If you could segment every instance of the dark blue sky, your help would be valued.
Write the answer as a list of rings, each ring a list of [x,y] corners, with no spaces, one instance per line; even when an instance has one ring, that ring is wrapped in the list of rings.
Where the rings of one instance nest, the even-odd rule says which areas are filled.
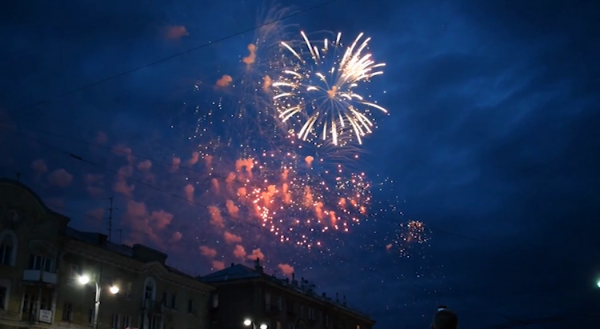
[[[463,328],[486,328],[514,321],[599,312],[600,290],[595,284],[600,277],[599,259],[600,169],[599,52],[599,5],[589,1],[379,1],[341,0],[284,21],[308,31],[341,31],[348,36],[363,32],[372,37],[371,50],[376,58],[387,63],[385,74],[370,87],[391,114],[378,118],[379,128],[362,145],[367,159],[356,166],[372,177],[390,177],[396,184],[375,195],[376,203],[402,205],[361,226],[337,242],[332,254],[316,255],[292,248],[274,248],[271,240],[246,246],[247,252],[260,247],[271,271],[279,264],[292,264],[298,274],[314,280],[324,292],[346,294],[351,305],[370,311],[380,327],[425,328],[438,303],[458,310]],[[104,229],[93,210],[107,206],[100,198],[114,195],[125,240],[143,242],[170,253],[172,264],[197,273],[209,273],[213,261],[236,262],[222,236],[213,236],[205,229],[210,219],[197,209],[183,208],[169,194],[184,196],[185,175],[170,173],[166,165],[176,156],[187,162],[192,151],[185,131],[168,127],[190,109],[190,105],[215,101],[214,91],[192,96],[194,83],[212,84],[224,74],[235,75],[254,33],[237,36],[73,93],[65,93],[255,26],[258,12],[270,7],[251,1],[106,1],[21,1],[3,5],[0,14],[0,71],[0,107],[3,119],[1,175],[13,178],[15,171],[55,209],[72,217],[73,226],[83,229]],[[414,249],[411,258],[384,251],[396,223],[421,220],[431,231],[429,244]],[[570,328],[594,326],[600,318],[568,317],[544,325],[532,324],[530,328]],[[121,182],[113,172],[126,167],[133,162],[133,176],[161,190],[130,181]],[[143,159],[110,151],[119,144],[131,149],[133,155],[150,157],[153,167],[144,169]],[[281,7],[302,10],[319,3],[286,1]],[[66,156],[61,150],[81,156],[93,165]],[[128,196],[122,187],[136,185]],[[201,245],[210,247],[203,255],[198,249]]]

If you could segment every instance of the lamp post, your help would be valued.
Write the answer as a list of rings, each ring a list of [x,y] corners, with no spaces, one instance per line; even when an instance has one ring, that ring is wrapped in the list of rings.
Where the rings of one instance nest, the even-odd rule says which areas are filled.
[[[99,275],[98,280],[93,280],[95,287],[95,303],[93,317],[93,329],[97,329],[98,320],[98,316],[100,304],[100,297],[102,289],[101,283],[97,282],[102,280]],[[91,281],[89,275],[83,275],[78,278],[79,283],[83,285],[87,284]],[[117,286],[111,285],[108,291],[112,294],[116,294],[119,292],[119,288]]]
[[[253,320],[249,319],[245,319],[243,323],[246,326],[252,326],[252,329],[258,329],[256,328],[256,324]],[[268,329],[268,328],[267,324],[263,324],[265,323],[261,324],[260,323],[259,329]]]

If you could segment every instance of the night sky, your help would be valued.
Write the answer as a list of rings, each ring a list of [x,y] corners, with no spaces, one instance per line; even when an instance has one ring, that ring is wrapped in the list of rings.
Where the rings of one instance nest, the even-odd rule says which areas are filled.
[[[600,117],[599,104],[600,6],[592,1],[378,1],[340,0],[312,9],[323,2],[286,1],[275,4],[257,1],[32,1],[4,3],[0,12],[0,90],[1,136],[0,176],[16,178],[33,188],[51,208],[70,217],[74,228],[106,232],[108,197],[114,197],[115,241],[145,244],[169,253],[169,264],[193,274],[206,274],[235,262],[251,265],[254,257],[263,257],[267,272],[307,278],[330,296],[346,295],[350,305],[371,314],[379,328],[426,328],[437,306],[444,303],[458,312],[462,328],[503,328],[509,324],[529,324],[531,328],[580,328],[597,326],[600,303],[599,225],[600,203]],[[371,38],[369,50],[377,62],[386,62],[385,73],[372,79],[366,92],[390,113],[373,113],[378,126],[360,145],[313,147],[308,145],[299,153],[325,163],[313,171],[325,172],[327,166],[345,168],[341,180],[348,183],[348,173],[364,173],[371,185],[372,199],[367,212],[349,225],[349,232],[310,230],[309,224],[290,224],[294,219],[320,221],[300,212],[285,217],[280,227],[296,226],[291,241],[281,242],[240,204],[237,218],[226,203],[224,177],[235,169],[235,162],[260,148],[281,163],[280,153],[292,149],[247,108],[270,107],[250,100],[258,94],[247,86],[260,83],[264,74],[277,75],[276,68],[258,65],[250,74],[242,60],[249,53],[246,46],[265,34],[276,51],[280,40],[301,40],[299,32],[342,32],[348,44],[360,31]],[[261,64],[277,62],[279,51],[256,52]],[[405,240],[412,220],[423,224],[425,229]],[[258,25],[293,13],[297,14],[266,28],[250,30]],[[294,243],[300,235],[321,246],[299,246]],[[215,173],[208,173],[206,155],[214,155]],[[226,87],[215,86],[225,74],[234,80]],[[337,199],[333,192],[323,192],[328,201]],[[237,147],[226,140],[244,143],[253,147]],[[222,179],[215,188],[213,178]]]

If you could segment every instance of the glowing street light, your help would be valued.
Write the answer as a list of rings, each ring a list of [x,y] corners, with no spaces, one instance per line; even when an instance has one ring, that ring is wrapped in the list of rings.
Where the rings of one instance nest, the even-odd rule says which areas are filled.
[[[98,282],[98,281],[94,280],[94,284],[96,289],[95,292],[95,304],[93,320],[93,329],[97,329],[98,320],[98,316],[100,304],[100,297],[102,288]],[[79,283],[83,285],[88,284],[91,280],[88,275],[82,275],[78,277]],[[113,295],[119,293],[119,288],[112,284],[109,288],[109,292]],[[99,274],[99,281],[101,276]]]
[[[599,288],[600,288],[600,280],[598,280],[597,283],[596,283]]]
[[[256,325],[254,321],[250,319],[245,319],[243,323],[246,326],[252,326],[252,329],[256,329]],[[267,325],[263,323],[264,324],[260,324],[259,328],[262,329],[268,329],[268,327]]]

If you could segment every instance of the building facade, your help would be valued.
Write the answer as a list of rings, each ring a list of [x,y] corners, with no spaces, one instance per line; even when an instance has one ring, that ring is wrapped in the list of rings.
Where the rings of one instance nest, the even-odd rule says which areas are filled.
[[[145,329],[208,329],[209,319],[209,306],[214,287],[165,265],[167,255],[142,245],[127,246],[113,243],[103,234],[78,231],[68,226],[69,218],[50,210],[32,190],[16,181],[0,180],[0,329],[31,327],[56,327],[114,329],[136,328]]]
[[[371,329],[375,322],[367,315],[347,307],[345,297],[341,302],[336,295],[335,301],[324,294],[318,295],[315,290],[315,286],[302,278],[299,282],[294,278],[290,281],[286,279],[279,279],[273,276],[266,275],[257,260],[254,269],[240,264],[233,264],[229,267],[201,278],[204,282],[210,283],[217,287],[217,292],[214,296],[210,306],[211,320],[211,329],[238,329],[246,327],[253,329],[268,329]]]

